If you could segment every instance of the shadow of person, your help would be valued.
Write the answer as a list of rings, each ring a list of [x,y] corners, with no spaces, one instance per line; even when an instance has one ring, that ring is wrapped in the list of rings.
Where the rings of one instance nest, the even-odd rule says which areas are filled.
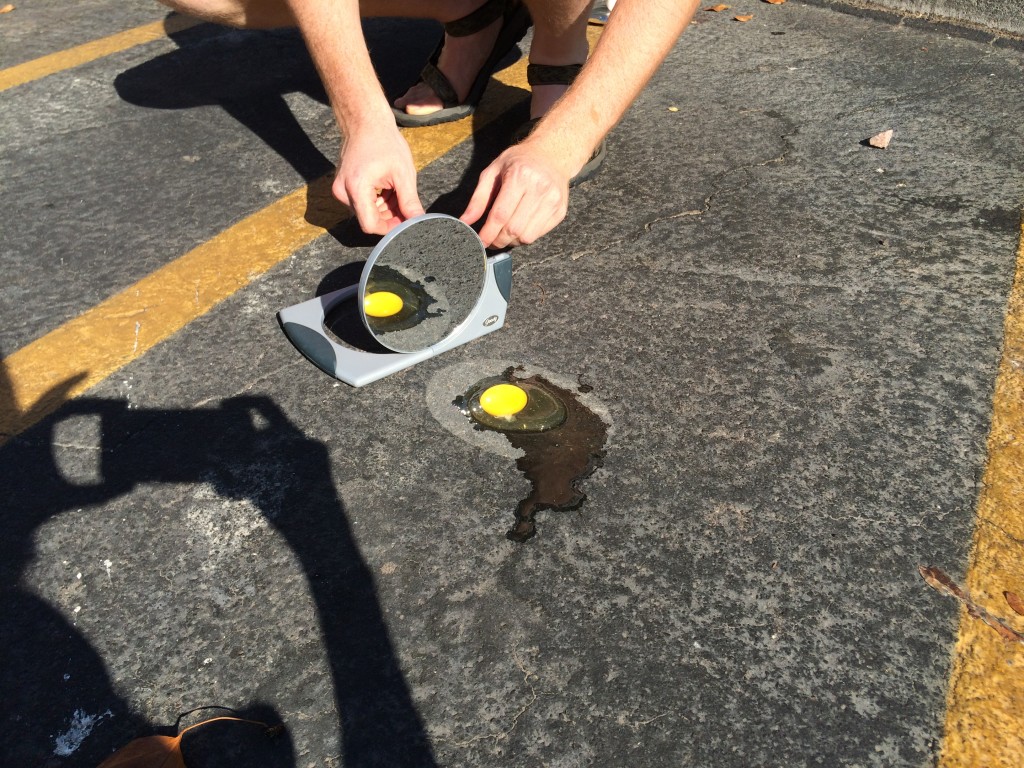
[[[371,247],[378,238],[363,234],[354,219],[330,193],[335,163],[321,152],[297,119],[285,97],[297,92],[328,106],[326,92],[298,30],[239,30],[206,23],[181,29],[180,17],[170,14],[164,28],[179,48],[118,74],[113,84],[120,97],[128,103],[151,109],[181,110],[207,106],[221,107],[291,165],[307,184],[305,220],[328,231],[346,247]],[[426,20],[376,18],[363,20],[364,36],[384,92],[391,102],[415,81],[440,32],[440,25]],[[508,145],[514,129],[528,117],[525,102],[494,121],[493,111],[507,110],[511,103],[523,100],[525,92],[492,79],[483,103],[473,118],[475,125],[471,163],[457,186],[437,200],[429,209],[457,216],[463,212],[482,169]],[[501,64],[506,67],[523,55],[522,48],[515,47]]]
[[[240,30],[207,23],[180,29],[180,17],[172,14],[164,24],[168,35],[179,46],[176,50],[156,57],[115,76],[114,88],[123,101],[148,109],[181,110],[218,105],[286,161],[308,185],[306,221],[329,230],[348,216],[347,210],[333,199],[330,189],[335,160],[324,155],[300,124],[285,97],[298,92],[327,106],[326,93],[299,32],[294,29],[264,30]],[[391,19],[365,19],[364,34],[385,93],[393,93],[412,80],[428,54],[436,33],[433,22]]]
[[[435,766],[432,749],[398,663],[376,595],[373,579],[354,539],[334,485],[326,446],[305,436],[267,397],[225,399],[219,407],[188,410],[130,409],[125,401],[95,398],[76,399],[26,433],[0,446],[0,578],[0,645],[5,651],[0,671],[0,752],[9,766],[95,766],[115,749],[155,728],[116,693],[100,655],[65,617],[21,582],[34,554],[34,536],[46,522],[66,511],[109,502],[143,483],[211,483],[222,496],[250,500],[285,539],[301,563],[315,603],[333,683],[345,766]],[[98,481],[79,485],[64,476],[55,459],[55,431],[63,419],[85,416],[99,421],[101,464]],[[272,747],[257,748],[240,736],[224,742],[206,734],[207,742],[232,745],[222,754],[189,757],[192,768],[235,765],[295,766],[291,742],[285,738]],[[14,408],[13,389],[0,360],[0,411]],[[275,720],[271,703],[252,706],[267,722]],[[60,734],[73,734],[65,746],[59,740]],[[68,720],[68,703],[73,703],[75,714]],[[144,648],[145,638],[134,638]]]
[[[294,30],[242,31],[210,24],[202,24],[182,30],[165,22],[169,37],[179,46],[176,50],[156,57],[117,75],[114,80],[114,87],[120,98],[129,103],[150,109],[181,110],[207,106],[220,106],[288,162],[304,180],[310,181],[330,171],[332,164],[317,148],[296,118],[284,97],[291,93],[299,93],[326,104],[326,96],[300,36]]]
[[[3,650],[3,661],[0,665],[0,751],[6,764],[21,766],[73,765],[96,766],[110,751],[150,728],[113,689],[102,660],[88,642],[64,616],[21,584],[22,573],[32,560],[34,532],[54,515],[117,495],[117,489],[77,488],[66,483],[54,462],[49,441],[45,437],[50,423],[44,423],[23,437],[0,446],[0,571],[0,646]],[[6,423],[16,426],[19,420],[12,386],[0,362],[0,406]],[[72,381],[56,389],[66,390]]]

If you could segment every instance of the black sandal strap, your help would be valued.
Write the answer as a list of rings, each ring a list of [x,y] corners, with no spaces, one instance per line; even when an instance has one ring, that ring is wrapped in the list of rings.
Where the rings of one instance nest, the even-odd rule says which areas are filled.
[[[428,85],[441,100],[444,108],[450,108],[456,106],[460,103],[458,95],[454,88],[446,76],[432,63],[428,62],[424,67],[420,76],[422,81]]]
[[[482,6],[468,15],[444,25],[445,32],[452,37],[461,37],[470,35],[480,31],[498,19],[504,16],[509,2],[508,0],[487,0]]]
[[[582,68],[583,64],[565,65],[544,65],[530,63],[527,68],[527,79],[530,86],[543,85],[572,85]]]

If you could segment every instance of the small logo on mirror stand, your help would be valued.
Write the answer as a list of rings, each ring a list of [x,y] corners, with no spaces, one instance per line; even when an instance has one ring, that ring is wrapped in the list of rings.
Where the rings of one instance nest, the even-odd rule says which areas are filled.
[[[483,327],[489,327],[493,325],[498,322],[499,318],[497,315],[493,315],[486,318],[483,322]]]

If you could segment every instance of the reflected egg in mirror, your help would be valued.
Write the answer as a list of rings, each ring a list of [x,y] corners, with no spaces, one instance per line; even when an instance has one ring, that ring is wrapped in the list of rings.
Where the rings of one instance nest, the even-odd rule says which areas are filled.
[[[397,314],[403,309],[404,303],[400,296],[390,291],[377,291],[366,294],[364,301],[363,309],[367,316],[377,318],[391,317]]]
[[[367,328],[375,335],[392,333],[416,327],[432,312],[433,299],[429,296],[423,284],[412,281],[397,271],[387,266],[380,266],[375,269],[371,280],[367,281],[362,306]]]

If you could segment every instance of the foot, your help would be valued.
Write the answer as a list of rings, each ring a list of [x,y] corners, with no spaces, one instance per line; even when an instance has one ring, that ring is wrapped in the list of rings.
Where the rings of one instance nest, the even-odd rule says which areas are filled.
[[[474,82],[491,53],[502,27],[502,19],[499,18],[480,31],[464,37],[453,37],[446,34],[443,48],[437,65],[439,70],[447,77],[462,102],[467,98]],[[411,115],[427,115],[440,110],[445,106],[429,85],[421,81],[412,87],[401,97],[393,105]]]

